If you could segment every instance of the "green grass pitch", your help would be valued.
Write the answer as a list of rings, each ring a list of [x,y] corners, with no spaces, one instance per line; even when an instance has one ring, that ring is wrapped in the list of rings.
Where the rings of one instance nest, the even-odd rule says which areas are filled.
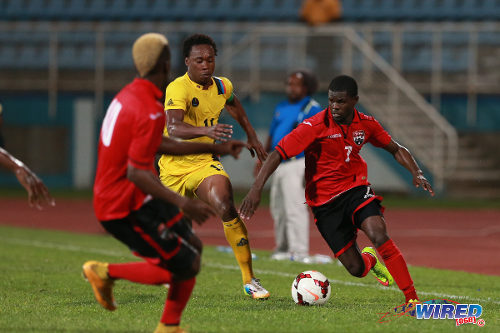
[[[255,251],[257,258],[254,262],[256,274],[271,293],[270,299],[265,301],[253,301],[243,294],[240,273],[232,254],[219,252],[213,247],[206,246],[203,256],[203,266],[191,299],[184,313],[182,325],[191,332],[316,332],[500,332],[500,277],[418,267],[409,267],[422,300],[449,298],[461,303],[477,303],[483,306],[484,328],[470,323],[456,328],[454,320],[418,320],[408,317],[402,317],[387,323],[377,323],[382,313],[387,312],[403,302],[402,293],[396,288],[381,288],[371,276],[361,279],[351,277],[338,263],[309,265],[291,262],[278,262],[269,260],[269,252]],[[101,308],[95,301],[90,287],[80,276],[83,262],[90,259],[115,262],[124,262],[136,260],[123,245],[109,236],[76,234],[52,231],[0,227],[0,332],[152,332],[158,323],[168,289],[162,286],[143,286],[124,281],[117,281],[115,292],[118,308],[114,313]],[[332,284],[332,297],[326,305],[321,307],[303,307],[295,305],[291,299],[290,288],[293,278],[303,270],[317,269],[329,278]]]

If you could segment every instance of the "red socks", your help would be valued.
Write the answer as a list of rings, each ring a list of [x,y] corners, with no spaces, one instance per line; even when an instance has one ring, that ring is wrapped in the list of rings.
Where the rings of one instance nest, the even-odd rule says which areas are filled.
[[[111,278],[120,279],[124,279],[133,282],[151,285],[158,285],[168,283],[170,283],[172,279],[172,274],[167,270],[149,263],[147,262],[132,262],[134,263],[113,264],[109,264],[108,269],[108,274]]]
[[[110,278],[119,279],[124,279],[133,282],[151,285],[157,285],[169,283],[170,287],[162,316],[160,321],[166,325],[179,325],[182,313],[189,299],[195,284],[196,279],[192,278],[188,280],[179,281],[173,280],[171,272],[158,266],[145,262],[133,262],[135,263],[109,264],[108,269],[108,274]]]
[[[371,269],[372,268],[373,268],[376,263],[376,258],[372,255],[368,253],[361,253],[362,258],[365,266],[365,268],[361,276],[362,277],[366,276]]]
[[[182,313],[190,297],[195,284],[196,278],[192,278],[188,280],[178,281],[172,281],[170,287],[169,291],[162,316],[160,322],[166,325],[179,325]]]
[[[389,240],[376,249],[383,259],[386,266],[389,271],[393,277],[398,286],[400,290],[402,290],[406,298],[406,303],[411,299],[418,299],[415,288],[414,287],[413,282],[408,270],[407,265],[399,249],[391,239]]]

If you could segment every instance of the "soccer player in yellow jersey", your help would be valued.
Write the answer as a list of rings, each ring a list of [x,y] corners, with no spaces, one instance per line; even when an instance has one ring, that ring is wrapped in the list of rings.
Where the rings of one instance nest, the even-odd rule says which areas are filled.
[[[238,98],[233,93],[233,86],[229,79],[213,77],[217,52],[216,44],[211,37],[199,33],[189,37],[184,41],[183,48],[187,73],[170,83],[166,90],[165,100],[166,124],[165,135],[179,139],[197,142],[213,143],[217,140],[226,141],[233,133],[231,125],[218,123],[219,116],[224,107],[238,122],[247,134],[249,147],[256,152],[259,160],[265,160],[267,154],[257,137]],[[269,293],[254,276],[252,268],[252,260],[247,231],[244,223],[240,218],[234,204],[231,184],[228,176],[219,160],[211,154],[199,154],[182,156],[162,155],[159,161],[160,177],[163,184],[180,194],[190,197],[197,197],[214,208],[223,222],[226,239],[232,248],[241,270],[245,293],[253,298],[259,299],[268,298]]]

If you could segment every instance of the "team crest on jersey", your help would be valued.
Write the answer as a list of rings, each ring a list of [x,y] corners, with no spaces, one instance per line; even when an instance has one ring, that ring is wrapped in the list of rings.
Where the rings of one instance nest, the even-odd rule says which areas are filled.
[[[365,134],[364,130],[358,130],[353,132],[353,140],[358,146],[360,145],[364,142],[365,138]]]
[[[167,106],[173,105],[173,100],[171,99],[169,99],[167,103]]]
[[[192,105],[193,107],[197,107],[199,105],[199,101],[195,96],[192,100]]]

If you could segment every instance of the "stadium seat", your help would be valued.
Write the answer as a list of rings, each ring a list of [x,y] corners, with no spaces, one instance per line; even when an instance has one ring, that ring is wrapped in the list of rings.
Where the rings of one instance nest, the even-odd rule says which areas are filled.
[[[87,19],[86,14],[86,8],[85,3],[84,1],[74,0],[70,0],[67,2],[67,6],[65,12],[65,16],[67,20],[76,20],[83,19],[81,18]]]
[[[31,1],[27,1],[26,5],[27,6],[20,10],[24,11],[24,19],[37,20],[41,20],[48,19],[47,3],[43,0],[29,0]]]
[[[500,20],[500,1],[498,0],[482,0],[484,1],[480,2],[476,9],[478,18],[479,19],[487,20],[496,21]]]
[[[114,3],[100,0],[87,0],[86,3],[88,5],[81,14],[80,20],[109,20],[112,6],[112,4]]]
[[[418,49],[407,49],[403,50],[402,65],[402,70],[406,72],[425,72],[429,71],[432,65],[432,54],[430,48],[420,48]]]
[[[95,61],[96,57],[95,52],[96,39],[94,33],[60,33],[58,40],[58,61],[61,68],[68,69],[93,69],[95,66]]]
[[[66,10],[65,1],[63,0],[50,0],[46,2],[42,12],[44,16],[40,19],[49,20],[66,20],[65,16]]]
[[[447,47],[442,49],[442,68],[443,72],[455,72],[466,71],[468,68],[468,57],[470,56],[468,52],[463,50],[463,48],[459,47]]]
[[[496,31],[492,31],[490,32],[483,32],[478,34],[478,42],[485,45],[498,45],[500,42],[500,32]]]
[[[17,57],[16,52],[16,47],[14,44],[6,43],[4,41],[3,36],[0,36],[0,68],[12,68],[17,61],[16,62]]]

